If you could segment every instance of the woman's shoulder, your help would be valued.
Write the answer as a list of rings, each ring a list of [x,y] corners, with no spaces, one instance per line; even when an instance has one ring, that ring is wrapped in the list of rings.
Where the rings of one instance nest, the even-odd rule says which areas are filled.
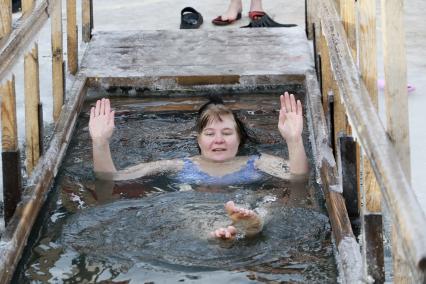
[[[290,179],[291,177],[290,169],[288,161],[280,157],[264,153],[262,153],[255,162],[255,166],[260,170],[270,175],[284,179]]]

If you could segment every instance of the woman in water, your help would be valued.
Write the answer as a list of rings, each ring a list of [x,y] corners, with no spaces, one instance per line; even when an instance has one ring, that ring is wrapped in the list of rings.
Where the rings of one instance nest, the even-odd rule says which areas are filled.
[[[98,100],[95,107],[91,107],[89,130],[93,145],[93,154],[94,172],[99,179],[120,180],[134,179],[150,175],[167,172],[177,174],[178,179],[187,183],[196,182],[204,184],[223,184],[248,183],[258,180],[263,172],[284,179],[290,179],[292,175],[305,175],[308,171],[308,163],[302,139],[303,123],[303,115],[301,102],[295,100],[294,95],[286,93],[280,96],[281,107],[279,112],[278,129],[288,146],[289,160],[266,154],[262,154],[258,156],[237,156],[237,152],[248,138],[245,128],[236,115],[219,100],[211,100],[200,108],[197,123],[197,140],[200,151],[200,155],[184,159],[162,160],[140,164],[121,170],[116,170],[111,155],[109,144],[114,128],[114,111],[111,110],[110,101],[106,99]],[[263,222],[262,218],[252,210],[241,208],[230,201],[224,206],[234,225],[216,230],[211,234],[215,237],[223,239],[231,239],[235,238],[237,231],[234,224],[243,224],[246,236],[254,235],[262,230]]]

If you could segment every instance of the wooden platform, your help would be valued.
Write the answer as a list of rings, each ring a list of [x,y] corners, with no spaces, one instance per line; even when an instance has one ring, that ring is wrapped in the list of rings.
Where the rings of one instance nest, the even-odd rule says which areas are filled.
[[[313,69],[312,53],[304,30],[298,26],[294,28],[269,28],[222,30],[180,30],[100,32],[95,33],[89,45],[83,60],[80,72],[89,78],[131,79],[174,76],[263,76],[276,75],[293,77],[305,74],[308,69]]]

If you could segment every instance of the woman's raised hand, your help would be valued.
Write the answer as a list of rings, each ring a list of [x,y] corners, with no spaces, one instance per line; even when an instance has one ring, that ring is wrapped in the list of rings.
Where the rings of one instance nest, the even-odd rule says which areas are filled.
[[[303,116],[302,105],[299,99],[297,103],[293,94],[289,95],[286,91],[283,96],[281,94],[280,99],[281,107],[279,115],[278,128],[281,135],[286,141],[288,143],[300,142],[303,129]]]
[[[102,98],[104,99],[96,101],[96,106],[91,108],[89,124],[89,131],[93,142],[100,143],[108,143],[112,135],[114,128],[114,111],[111,111],[110,103],[109,99]]]

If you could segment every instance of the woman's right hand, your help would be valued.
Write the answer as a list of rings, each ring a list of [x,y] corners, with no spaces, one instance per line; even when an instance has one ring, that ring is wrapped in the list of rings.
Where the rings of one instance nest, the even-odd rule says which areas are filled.
[[[110,103],[109,99],[102,98],[104,99],[96,101],[96,106],[91,108],[89,124],[89,130],[91,138],[93,143],[103,144],[105,143],[109,143],[109,139],[111,138],[114,128],[114,111],[111,111]]]

